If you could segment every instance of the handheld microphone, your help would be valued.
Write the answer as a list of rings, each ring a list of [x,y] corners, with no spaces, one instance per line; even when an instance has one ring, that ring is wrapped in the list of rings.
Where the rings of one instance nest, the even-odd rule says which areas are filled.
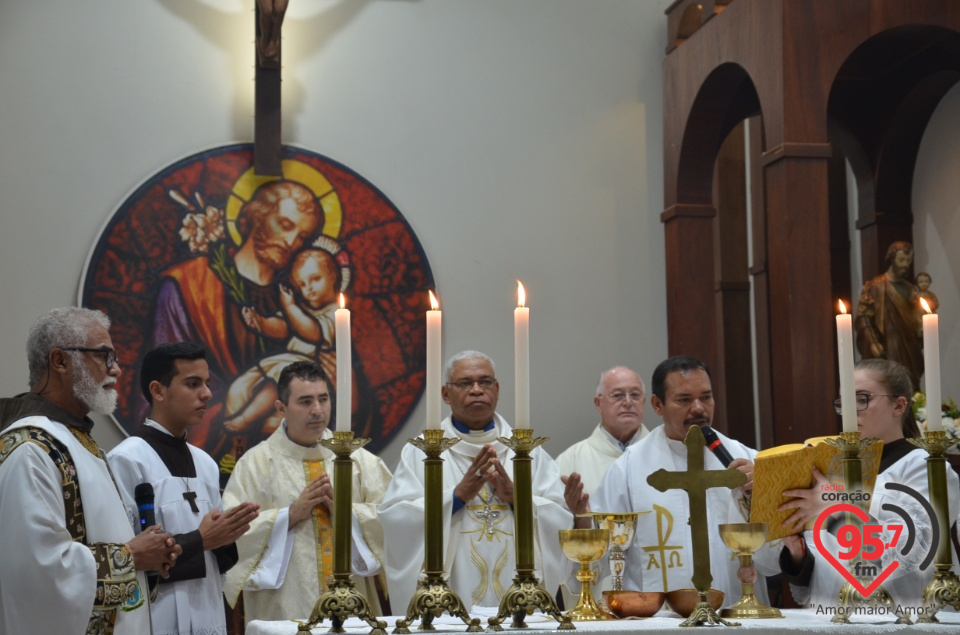
[[[146,528],[156,525],[156,520],[154,502],[154,491],[151,483],[142,483],[135,486],[134,497],[139,511],[140,529],[142,533]],[[151,595],[153,590],[159,582],[159,572],[149,571],[146,576]]]
[[[141,531],[156,524],[156,520],[154,502],[154,491],[151,483],[141,483],[135,487],[134,497],[139,511],[140,527]]]
[[[726,469],[734,459],[727,449],[723,445],[715,430],[709,426],[701,426],[701,430],[709,450],[718,458]]]

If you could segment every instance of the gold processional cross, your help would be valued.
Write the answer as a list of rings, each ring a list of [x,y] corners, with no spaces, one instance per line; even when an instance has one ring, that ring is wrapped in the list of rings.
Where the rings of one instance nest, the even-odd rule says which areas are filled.
[[[698,626],[703,624],[739,626],[739,624],[721,619],[706,600],[713,579],[710,569],[710,558],[707,519],[706,490],[715,487],[726,487],[731,489],[741,486],[746,480],[746,474],[732,469],[704,470],[704,454],[705,442],[700,426],[692,425],[684,441],[687,451],[687,468],[686,472],[668,471],[662,468],[647,477],[647,483],[662,493],[669,489],[684,489],[689,497],[691,537],[694,568],[692,581],[700,596],[700,601],[692,614],[680,626]]]

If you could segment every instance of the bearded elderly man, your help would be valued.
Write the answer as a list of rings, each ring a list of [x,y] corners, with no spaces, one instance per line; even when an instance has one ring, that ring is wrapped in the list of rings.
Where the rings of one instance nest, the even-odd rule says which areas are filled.
[[[118,401],[115,386],[121,371],[109,332],[110,321],[102,312],[72,307],[55,309],[40,317],[30,329],[27,346],[30,392],[0,401],[0,421],[5,429],[0,439],[0,532],[4,537],[4,547],[0,552],[0,634],[55,633],[66,635],[139,635],[150,632],[150,618],[145,595],[147,587],[142,571],[158,571],[165,577],[181,550],[171,535],[155,525],[135,536],[103,453],[91,435],[93,423],[88,414],[111,415]]]
[[[333,571],[334,453],[320,444],[321,438],[333,438],[328,426],[331,409],[329,384],[319,364],[303,361],[287,365],[278,378],[276,408],[284,417],[276,432],[240,457],[223,493],[223,505],[230,508],[249,500],[260,505],[259,517],[252,522],[250,531],[238,539],[239,563],[227,572],[224,592],[230,606],[234,606],[242,590],[245,621],[307,619]],[[353,452],[352,513],[352,573],[363,578],[356,584],[376,615],[384,614],[376,584],[382,569],[383,533],[376,512],[392,476],[382,460],[362,448]]]
[[[464,351],[452,357],[445,366],[446,381],[441,393],[452,414],[440,424],[446,437],[460,439],[445,455],[443,466],[444,569],[449,573],[449,585],[467,604],[496,607],[512,582],[516,567],[513,504],[513,452],[496,439],[512,436],[512,429],[496,411],[500,391],[492,359],[478,351]],[[386,546],[386,565],[394,606],[402,612],[408,605],[416,588],[424,557],[424,473],[422,452],[409,444],[404,447],[394,478],[380,508],[381,521],[390,539]],[[557,588],[565,559],[559,547],[558,530],[571,526],[572,518],[564,503],[560,474],[553,459],[539,447],[531,452],[535,541],[535,567],[546,588]]]
[[[658,470],[681,471],[687,470],[687,449],[683,442],[691,426],[709,426],[713,421],[714,397],[709,369],[704,362],[687,356],[675,356],[661,363],[653,373],[651,404],[664,423],[630,448],[611,466],[593,497],[591,505],[595,510],[613,512],[652,511],[639,516],[633,545],[626,552],[623,588],[647,591],[667,591],[692,587],[693,563],[692,533],[686,520],[690,518],[689,498],[683,490],[673,488],[662,493],[647,483],[647,477]],[[752,488],[753,458],[757,452],[717,432],[718,436],[734,459],[728,467],[746,473],[747,480],[742,487],[732,490],[723,487],[709,488],[706,494],[708,529],[724,523],[746,522],[749,492]],[[739,566],[715,530],[710,530],[710,569],[713,575],[713,587],[725,593],[725,604],[731,605],[741,598],[741,585],[737,578]],[[757,552],[755,562],[758,572],[767,575],[778,574],[779,541],[768,543]],[[704,447],[704,470],[724,470],[719,459]],[[756,584],[756,594],[766,603],[766,584]]]

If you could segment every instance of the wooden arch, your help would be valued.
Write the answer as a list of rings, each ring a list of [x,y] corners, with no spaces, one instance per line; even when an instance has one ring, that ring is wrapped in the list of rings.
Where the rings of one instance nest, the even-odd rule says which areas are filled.
[[[665,232],[669,353],[699,356],[712,366],[718,397],[718,425],[746,442],[768,446],[836,432],[838,423],[829,405],[836,393],[835,305],[838,297],[851,298],[849,243],[844,160],[849,159],[857,178],[865,276],[876,274],[889,241],[912,238],[909,201],[916,150],[932,111],[957,79],[960,60],[960,4],[949,0],[733,0],[721,3],[678,0],[668,10],[668,53],[665,61],[664,146],[665,209],[661,216]],[[754,438],[753,374],[757,377],[760,439]],[[702,5],[700,28],[689,34],[690,6]],[[747,271],[746,234],[752,236],[752,267]],[[750,350],[750,318],[756,323],[756,351]],[[748,199],[753,211],[751,227],[746,227],[745,211]],[[748,165],[752,184],[748,193],[743,186]],[[744,149],[744,130],[749,128],[750,148]],[[755,308],[750,310],[750,277]]]

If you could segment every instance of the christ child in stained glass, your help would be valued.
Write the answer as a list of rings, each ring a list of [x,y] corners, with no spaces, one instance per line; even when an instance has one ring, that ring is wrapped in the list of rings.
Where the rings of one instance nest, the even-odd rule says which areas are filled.
[[[279,415],[275,412],[274,403],[278,398],[276,388],[280,373],[284,367],[293,362],[306,360],[319,362],[332,385],[336,385],[335,313],[338,306],[336,299],[342,283],[341,269],[330,250],[318,246],[315,242],[313,247],[304,249],[297,253],[291,266],[290,279],[297,291],[279,284],[281,313],[273,316],[263,316],[251,307],[244,307],[243,314],[248,329],[274,339],[289,338],[286,351],[263,359],[255,366],[248,369],[233,382],[227,394],[224,426],[232,430],[244,431],[258,421],[265,420],[264,433],[270,434],[280,423]]]

